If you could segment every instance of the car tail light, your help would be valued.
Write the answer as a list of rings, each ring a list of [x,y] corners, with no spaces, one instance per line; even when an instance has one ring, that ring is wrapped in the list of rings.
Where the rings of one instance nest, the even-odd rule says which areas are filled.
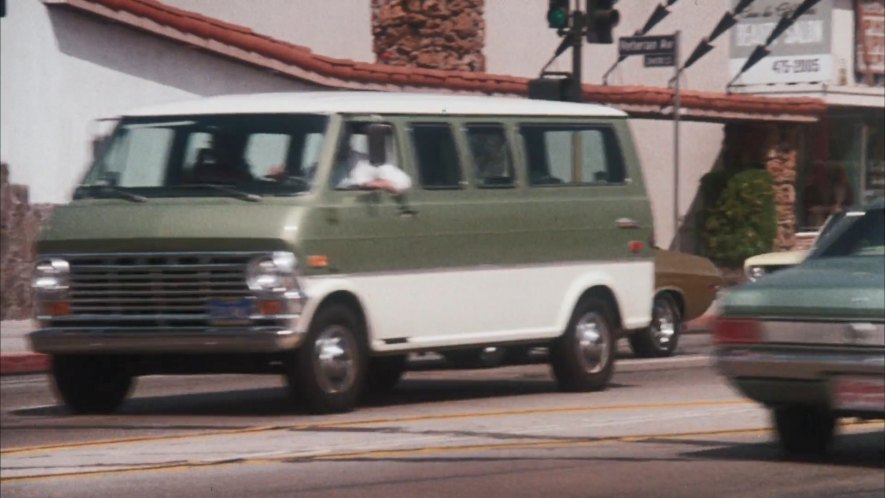
[[[742,344],[751,344],[761,342],[762,338],[762,328],[760,322],[752,319],[735,319],[718,317],[714,322],[713,327],[713,342],[717,345]]]

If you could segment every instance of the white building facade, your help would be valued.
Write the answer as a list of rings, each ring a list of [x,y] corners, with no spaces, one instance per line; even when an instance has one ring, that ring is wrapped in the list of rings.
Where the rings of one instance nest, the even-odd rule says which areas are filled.
[[[0,22],[0,158],[9,165],[12,181],[30,186],[32,202],[66,203],[91,156],[91,139],[102,131],[99,119],[137,106],[207,95],[354,87],[342,69],[331,76],[313,66],[348,67],[369,71],[362,65],[375,64],[372,0],[264,0],[260,3],[237,0],[89,0],[7,0],[6,13]],[[828,135],[844,131],[846,121],[864,138],[838,154],[853,165],[846,170],[858,195],[876,188],[881,151],[881,117],[885,100],[881,72],[874,60],[881,44],[876,34],[883,0],[821,0],[816,15],[821,18],[819,43],[829,63],[820,81],[766,82],[765,76],[728,86],[733,79],[730,68],[741,54],[734,51],[733,31],[711,42],[714,48],[680,76],[680,87],[687,91],[743,94],[816,98],[828,102],[827,119],[815,133]],[[680,218],[681,232],[690,238],[692,213],[700,177],[729,159],[723,156],[727,118],[724,113],[680,124],[679,184],[675,186],[672,106],[660,105],[651,112],[641,113],[633,125],[655,212],[656,238],[662,246],[670,245],[676,231],[674,218]],[[484,21],[482,43],[486,74],[535,78],[561,40],[545,21],[547,3],[542,0],[479,0]],[[646,89],[667,88],[674,68],[645,68],[640,57],[631,57],[616,65],[618,48],[614,45],[584,45],[583,83],[600,85],[605,77],[609,85],[648,95]],[[647,34],[679,34],[681,60],[685,59],[736,2],[731,0],[681,0],[668,7],[669,14]],[[622,18],[614,37],[631,35],[643,25],[662,0],[632,0],[617,3]],[[802,161],[809,164],[828,151],[807,152],[816,141],[809,134],[800,145]],[[388,83],[361,83],[355,86],[390,91],[409,86],[393,76]],[[572,67],[568,51],[550,65],[551,70],[568,71]],[[266,43],[256,35],[262,35],[280,56],[247,48],[248,43]],[[286,43],[309,48],[312,55],[294,49],[285,53]],[[803,208],[797,215],[802,226],[812,225]],[[176,8],[196,13],[203,21],[193,21]],[[811,166],[802,166],[798,182],[805,181]],[[212,36],[212,30],[226,31],[224,43]],[[857,33],[869,31],[869,35],[860,46]],[[801,0],[784,0],[778,4],[799,4]],[[678,205],[674,211],[674,190],[679,192]],[[843,144],[842,136],[833,136],[834,144]],[[861,72],[858,57],[868,62]],[[187,32],[189,24],[202,31]],[[431,84],[420,90],[434,91]]]

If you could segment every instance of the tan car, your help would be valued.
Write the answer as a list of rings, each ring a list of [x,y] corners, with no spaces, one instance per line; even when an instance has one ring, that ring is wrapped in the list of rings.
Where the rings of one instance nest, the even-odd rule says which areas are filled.
[[[710,307],[723,283],[723,278],[718,269],[709,259],[699,256],[661,249],[655,251],[655,291],[652,322],[649,328],[629,335],[628,340],[636,356],[649,358],[670,356],[675,350],[684,323],[700,316]]]
[[[818,232],[810,249],[803,249],[772,252],[755,255],[746,259],[743,266],[744,272],[749,281],[755,281],[771,273],[795,266],[804,261],[823,238],[833,231],[833,230],[845,216],[845,211],[835,213],[828,218]]]

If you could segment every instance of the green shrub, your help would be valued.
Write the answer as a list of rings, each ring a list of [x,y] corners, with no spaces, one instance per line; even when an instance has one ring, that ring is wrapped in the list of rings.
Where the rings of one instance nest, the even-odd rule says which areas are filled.
[[[701,192],[705,203],[701,220],[701,240],[706,256],[719,265],[730,267],[740,267],[746,258],[758,254],[771,251],[776,234],[777,226],[773,184],[771,177],[765,169],[748,169],[732,173],[724,172],[712,172],[701,179]]]

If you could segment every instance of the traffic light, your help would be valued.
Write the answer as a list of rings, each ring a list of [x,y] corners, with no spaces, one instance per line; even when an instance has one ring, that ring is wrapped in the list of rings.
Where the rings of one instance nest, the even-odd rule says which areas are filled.
[[[609,44],[613,43],[612,30],[619,22],[620,18],[619,10],[613,9],[618,0],[587,0],[587,10],[586,23],[587,31],[586,38],[588,43],[603,44]]]
[[[549,0],[547,15],[548,24],[550,28],[563,29],[568,26],[569,16],[569,0]]]

